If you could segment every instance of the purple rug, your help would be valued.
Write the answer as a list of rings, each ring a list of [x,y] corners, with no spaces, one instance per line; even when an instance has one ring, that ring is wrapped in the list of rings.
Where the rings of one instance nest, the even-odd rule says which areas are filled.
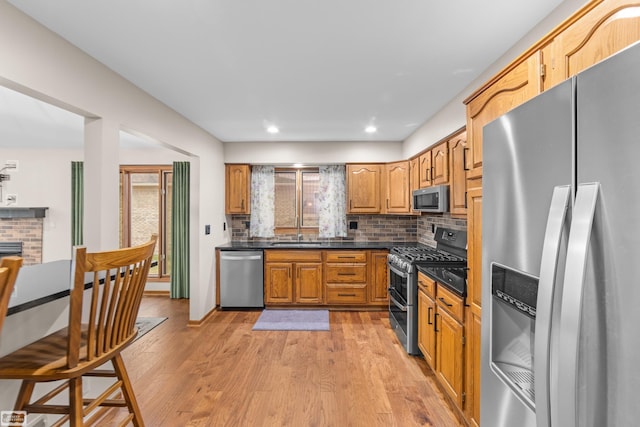
[[[273,310],[269,309],[263,311],[257,321],[253,326],[253,330],[275,330],[298,331],[327,331],[330,329],[329,324],[329,314],[328,310]]]

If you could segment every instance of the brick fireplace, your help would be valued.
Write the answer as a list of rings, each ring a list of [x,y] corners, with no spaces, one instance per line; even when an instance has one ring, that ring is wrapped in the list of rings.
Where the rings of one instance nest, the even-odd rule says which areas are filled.
[[[24,265],[42,264],[43,234],[43,226],[44,212],[47,208],[36,208],[35,210],[30,208],[0,208],[0,242],[22,242],[22,255],[24,259]]]

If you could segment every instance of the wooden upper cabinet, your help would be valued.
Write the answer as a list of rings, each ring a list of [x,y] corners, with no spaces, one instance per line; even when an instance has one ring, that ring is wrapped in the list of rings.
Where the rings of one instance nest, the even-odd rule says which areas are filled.
[[[449,183],[449,149],[448,142],[446,141],[434,147],[431,151],[432,177],[432,185],[438,185]]]
[[[454,137],[449,140],[450,182],[450,193],[449,197],[450,205],[450,211],[452,215],[466,215],[467,211],[466,194],[466,170],[466,162],[468,147],[467,149],[466,131]]]
[[[410,193],[420,188],[420,176],[419,161],[419,157],[414,157],[409,161],[410,175]]]
[[[632,4],[627,0],[607,0],[599,4],[555,37],[550,50],[551,58],[545,59],[547,70],[545,89],[561,82],[594,64],[612,55],[639,40],[640,40],[640,4],[636,3]]]
[[[422,188],[427,187],[432,185],[432,155],[431,150],[419,155],[419,187]]]
[[[349,164],[346,166],[347,180],[348,213],[381,213],[381,205],[380,201],[382,172],[384,165],[378,164]]]
[[[230,164],[225,166],[225,210],[226,214],[250,214],[250,180],[251,174],[250,169],[250,165],[244,164]]]
[[[467,174],[467,179],[482,176],[482,150],[483,141],[482,136],[483,126],[540,93],[542,88],[541,73],[541,51],[536,51],[501,77],[482,88],[465,101],[467,105],[467,135],[469,147],[469,155],[470,169]]]
[[[385,210],[388,213],[407,213],[411,212],[410,197],[410,168],[409,161],[402,161],[398,162],[385,164],[385,187],[386,191]]]

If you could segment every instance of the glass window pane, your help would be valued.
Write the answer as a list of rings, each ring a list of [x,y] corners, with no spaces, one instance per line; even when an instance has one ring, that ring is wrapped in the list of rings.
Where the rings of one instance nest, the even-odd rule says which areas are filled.
[[[301,217],[302,219],[301,226],[306,227],[318,227],[318,202],[319,180],[319,173],[315,172],[303,171],[302,174],[301,209],[302,213]]]
[[[276,171],[275,176],[275,228],[286,227],[296,227],[296,172],[280,171]]]
[[[130,220],[130,242],[131,246],[139,245],[147,242],[153,233],[159,233],[158,227],[159,221],[159,177],[158,173],[131,173],[130,178],[130,193],[131,197]],[[158,268],[156,266],[150,270],[150,274],[158,275]],[[156,244],[154,260],[157,260],[160,249]]]

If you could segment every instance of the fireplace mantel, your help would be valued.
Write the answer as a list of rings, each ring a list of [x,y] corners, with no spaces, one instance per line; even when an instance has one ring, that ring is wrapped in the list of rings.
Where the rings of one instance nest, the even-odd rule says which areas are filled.
[[[49,207],[0,207],[0,219],[23,218],[44,218],[46,215],[46,211]]]

